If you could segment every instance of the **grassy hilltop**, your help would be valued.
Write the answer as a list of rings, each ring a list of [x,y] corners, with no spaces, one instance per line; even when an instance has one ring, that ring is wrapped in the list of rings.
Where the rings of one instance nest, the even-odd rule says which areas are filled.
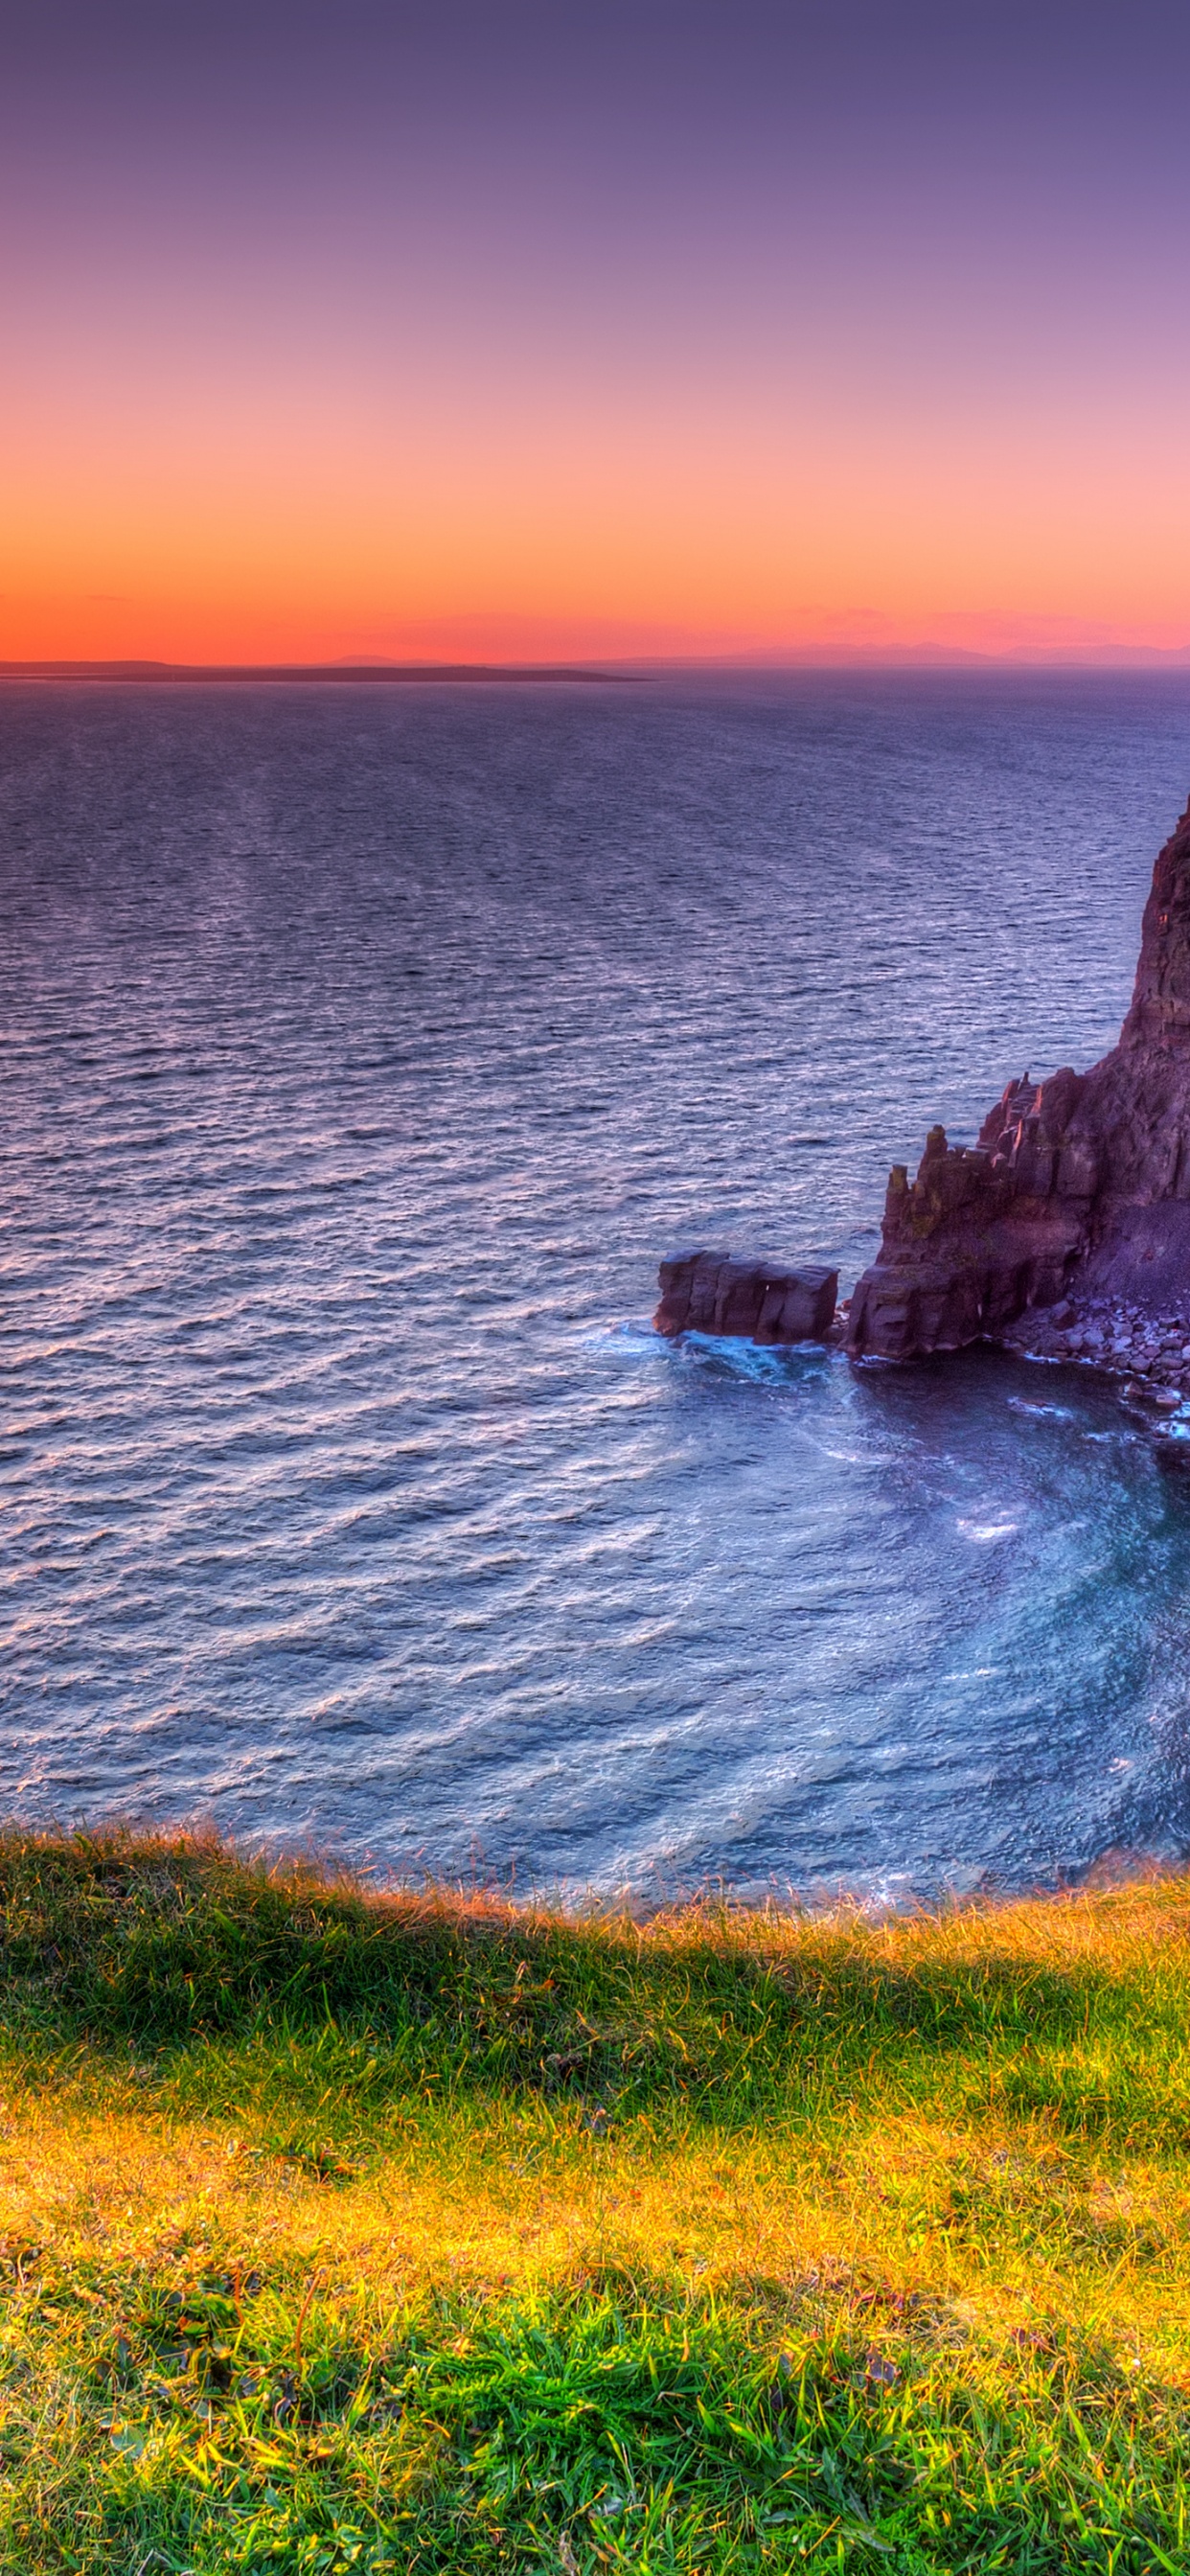
[[[271,1876],[200,1840],[0,1841],[3,2015],[0,2570],[154,2571],[656,2571],[1171,2571],[1190,2569],[1190,1884],[1180,1881],[880,1925],[690,1908],[642,1928],[440,1896],[375,1898],[304,1869]]]

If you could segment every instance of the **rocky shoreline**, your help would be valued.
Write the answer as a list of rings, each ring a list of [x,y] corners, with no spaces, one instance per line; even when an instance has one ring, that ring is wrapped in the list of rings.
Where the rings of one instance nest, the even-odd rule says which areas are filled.
[[[853,1362],[912,1361],[988,1342],[1033,1358],[1089,1365],[1123,1382],[1126,1397],[1155,1417],[1173,1415],[1190,1396],[1190,805],[1157,859],[1144,919],[1133,998],[1116,1047],[1085,1074],[1065,1066],[1041,1083],[1013,1079],[985,1120],[975,1146],[952,1146],[942,1126],[932,1128],[915,1178],[896,1164],[889,1177],[879,1253],[837,1311],[835,1273],[699,1249],[662,1263],[658,1330],[743,1334],[764,1343],[813,1338],[843,1346]]]
[[[1056,1307],[1036,1312],[1006,1330],[1000,1338],[1003,1346],[1036,1357],[1084,1362],[1138,1385],[1151,1395],[1156,1405],[1173,1409],[1190,1393],[1190,1320],[1185,1313],[1155,1317],[1128,1306],[1100,1301],[1076,1303],[1064,1299]]]
[[[1064,1298],[1051,1308],[1034,1309],[998,1333],[981,1336],[984,1342],[1024,1358],[1084,1366],[1113,1380],[1121,1393],[1165,1421],[1190,1400],[1190,1311],[1153,1315],[1114,1300]],[[848,1340],[849,1301],[844,1301],[828,1340],[846,1348]]]
[[[909,1359],[1004,1336],[1038,1309],[1048,1312],[1055,1331],[1074,1329],[1139,1346],[1137,1365],[1148,1372],[1176,1355],[1165,1350],[1190,1310],[1190,807],[1158,856],[1144,916],[1133,998],[1116,1046],[1085,1074],[1065,1066],[1043,1082],[1011,1080],[971,1146],[951,1146],[941,1125],[931,1130],[915,1179],[899,1164],[890,1173],[879,1252],[848,1302],[848,1347],[854,1356]],[[1068,1299],[1076,1310],[1070,1324],[1058,1326],[1054,1311]]]

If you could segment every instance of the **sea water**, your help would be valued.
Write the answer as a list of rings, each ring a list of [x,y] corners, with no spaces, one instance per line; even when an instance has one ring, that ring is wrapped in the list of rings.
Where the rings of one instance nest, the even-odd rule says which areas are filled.
[[[1190,786],[1190,680],[978,674],[436,687],[5,687],[0,693],[0,1001],[4,1018],[0,1336],[0,1812],[34,1821],[199,1817],[272,1850],[308,1842],[384,1872],[482,1875],[524,1889],[661,1892],[706,1884],[895,1896],[1055,1882],[1111,1847],[1190,1850],[1190,1490],[1094,1375],[982,1353],[914,1369],[853,1370],[839,1353],[659,1339],[649,1329],[659,1255],[698,1241],[838,1262],[846,1287],[874,1252],[888,1164],[915,1160],[933,1120],[968,1138],[1009,1077],[1092,1061],[1111,1044],[1127,1002],[1151,863]]]

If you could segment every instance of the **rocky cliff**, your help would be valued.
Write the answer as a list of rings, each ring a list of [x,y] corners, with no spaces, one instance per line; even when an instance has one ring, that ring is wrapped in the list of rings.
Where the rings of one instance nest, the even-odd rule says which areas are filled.
[[[1134,996],[1115,1049],[1084,1075],[1065,1067],[1041,1084],[1011,1082],[971,1148],[951,1148],[941,1126],[931,1131],[916,1178],[894,1165],[888,1187],[880,1252],[852,1293],[847,1343],[854,1355],[905,1358],[946,1350],[1004,1331],[1031,1308],[1050,1306],[1067,1294],[1112,1296],[1156,1314],[1190,1292],[1190,806],[1157,861],[1145,914]]]

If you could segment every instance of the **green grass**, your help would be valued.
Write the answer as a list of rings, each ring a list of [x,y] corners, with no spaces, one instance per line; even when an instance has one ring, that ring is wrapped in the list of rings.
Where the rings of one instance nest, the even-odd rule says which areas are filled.
[[[1009,2571],[1190,2569],[1190,1886],[1181,1881],[885,1924],[689,1908],[644,1927],[440,1896],[377,1898],[306,1869],[270,1875],[201,1840],[10,1838],[0,1843],[0,2570],[537,2570]]]

